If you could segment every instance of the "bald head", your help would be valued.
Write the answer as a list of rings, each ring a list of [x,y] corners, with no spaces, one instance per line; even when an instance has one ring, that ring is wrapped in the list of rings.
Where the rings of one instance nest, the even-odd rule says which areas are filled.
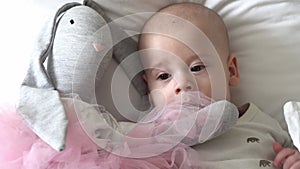
[[[218,53],[222,57],[227,57],[229,54],[229,45],[227,31],[226,27],[221,17],[217,13],[210,9],[199,4],[195,3],[178,3],[165,7],[160,10],[149,19],[145,24],[142,33],[140,37],[139,45],[140,49],[147,48],[147,43],[153,39],[153,36],[163,36],[168,35],[173,38],[181,41],[180,38],[189,34],[190,38],[196,39],[197,33],[194,33],[195,28],[200,29],[214,46]],[[197,43],[197,41],[194,42]]]

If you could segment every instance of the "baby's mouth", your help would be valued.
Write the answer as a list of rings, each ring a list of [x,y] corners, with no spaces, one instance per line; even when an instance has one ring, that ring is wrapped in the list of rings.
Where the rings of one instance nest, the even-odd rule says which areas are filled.
[[[200,110],[214,102],[212,99],[206,96],[202,93],[198,91],[196,92],[186,92],[173,98],[166,103],[164,107],[160,109],[162,111],[159,111],[157,120],[160,121],[173,121],[190,115]]]
[[[152,121],[160,122],[165,121],[173,121],[189,115],[194,113],[200,110],[213,103],[214,101],[210,98],[208,97],[204,94],[198,91],[189,91],[187,92],[183,92],[178,95],[174,96],[173,98],[168,100],[163,100],[166,102],[159,102],[161,103],[155,105],[151,112],[148,113],[146,118],[145,119],[144,117],[142,121],[139,121],[145,123]]]
[[[183,106],[188,106],[197,107],[200,109],[204,108],[205,107],[214,102],[213,99],[210,98],[201,92],[197,91],[188,91],[190,92],[185,92],[180,94],[180,95],[175,96],[174,98],[167,103],[167,105],[175,104]]]

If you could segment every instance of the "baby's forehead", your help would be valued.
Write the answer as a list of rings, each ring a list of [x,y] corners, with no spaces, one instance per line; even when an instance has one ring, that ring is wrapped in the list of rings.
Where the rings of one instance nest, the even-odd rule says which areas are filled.
[[[194,37],[187,39],[187,38],[182,40],[179,38],[170,37],[165,35],[149,34],[145,35],[142,39],[143,39],[140,43],[140,50],[146,50],[144,53],[148,55],[152,55],[154,54],[164,56],[162,55],[167,55],[167,53],[173,53],[174,55],[183,56],[181,55],[188,56],[203,56],[215,54],[216,50],[212,43],[210,42],[208,38],[204,35],[204,37]]]
[[[167,14],[161,14],[164,15],[157,18],[153,18],[146,24],[140,37],[139,45],[140,49],[149,48],[153,48],[153,45],[163,45],[168,44],[166,45],[172,46],[176,48],[181,48],[185,47],[189,48],[193,51],[196,51],[196,53],[200,53],[200,51],[204,51],[209,49],[214,50],[214,43],[211,42],[211,39],[214,38],[207,34],[208,30],[207,26],[199,27],[187,20],[180,18],[172,16],[164,16]]]
[[[152,18],[145,24],[141,34],[154,35],[159,36],[159,35],[167,37],[170,37],[174,39],[181,39],[185,37],[190,34],[195,34],[195,33],[199,34],[199,32],[205,36],[207,36],[206,32],[208,32],[205,30],[209,30],[210,24],[203,24],[201,25],[199,21],[195,20],[191,21],[174,15],[163,13],[157,13],[154,18]],[[150,36],[146,36],[144,37],[148,37]]]
[[[182,47],[170,45],[169,43],[165,43],[163,47],[162,46],[156,47],[158,46],[147,46],[150,48],[143,48],[145,49],[139,51],[140,53],[140,57],[144,65],[166,65],[174,62],[179,63],[181,62],[190,65],[191,63],[200,62],[213,64],[213,59],[215,58],[219,59],[219,55],[214,51],[201,51],[197,53],[193,51],[187,47]]]
[[[207,48],[216,50],[220,55],[224,56],[229,54],[229,45],[227,32],[226,27],[220,16],[219,16],[213,11],[207,8],[198,5],[190,4],[184,4],[180,5],[176,5],[161,11],[153,15],[145,24],[140,37],[140,48],[144,48],[146,44],[155,38],[156,41],[163,40],[157,37],[149,36],[149,34],[153,34],[167,36],[172,37],[169,41],[173,41],[177,40],[188,46],[194,50],[197,50],[202,47],[204,51],[206,47]],[[186,11],[183,14],[182,10]]]
[[[150,34],[145,35],[143,44],[141,44],[142,48],[140,48],[140,57],[142,61],[144,68],[149,66],[152,67],[161,67],[166,66],[171,63],[184,63],[188,65],[192,63],[200,62],[209,65],[213,65],[217,63],[221,60],[222,62],[227,59],[222,57],[224,56],[220,56],[212,44],[206,40],[204,42],[195,42],[192,47],[177,39],[163,35]]]

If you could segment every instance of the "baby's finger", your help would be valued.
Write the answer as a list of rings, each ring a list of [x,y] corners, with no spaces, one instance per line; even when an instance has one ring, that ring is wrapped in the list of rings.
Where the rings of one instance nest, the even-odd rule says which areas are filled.
[[[276,142],[273,143],[273,148],[276,153],[280,152],[282,149],[282,147],[280,143]]]
[[[274,160],[274,164],[277,168],[280,164],[283,164],[284,160],[295,153],[295,150],[289,149],[290,148],[285,148],[283,149],[276,154],[278,155],[276,155]]]
[[[300,153],[295,151],[293,155],[287,157],[283,165],[283,169],[292,169],[290,168],[294,169],[292,168],[299,169],[300,167]],[[299,167],[296,167],[297,166]]]

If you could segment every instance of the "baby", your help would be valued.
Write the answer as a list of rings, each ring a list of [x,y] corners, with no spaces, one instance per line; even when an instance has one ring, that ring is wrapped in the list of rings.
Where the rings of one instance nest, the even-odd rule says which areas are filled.
[[[193,3],[179,3],[165,7],[151,17],[145,24],[139,40],[139,45],[141,60],[145,70],[144,79],[147,83],[152,102],[156,105],[166,104],[183,94],[193,91],[198,91],[210,98],[216,101],[224,99],[230,101],[230,87],[235,86],[239,83],[240,78],[237,59],[234,55],[230,53],[228,36],[226,27],[220,16],[213,11],[199,4]],[[259,167],[269,168],[280,167],[285,169],[292,168],[300,168],[300,153],[293,148],[293,145],[288,133],[281,128],[278,122],[259,110],[253,103],[247,103],[239,108],[239,119],[236,125],[229,131],[204,143],[192,146],[200,154],[203,161],[204,168],[261,168]]]

